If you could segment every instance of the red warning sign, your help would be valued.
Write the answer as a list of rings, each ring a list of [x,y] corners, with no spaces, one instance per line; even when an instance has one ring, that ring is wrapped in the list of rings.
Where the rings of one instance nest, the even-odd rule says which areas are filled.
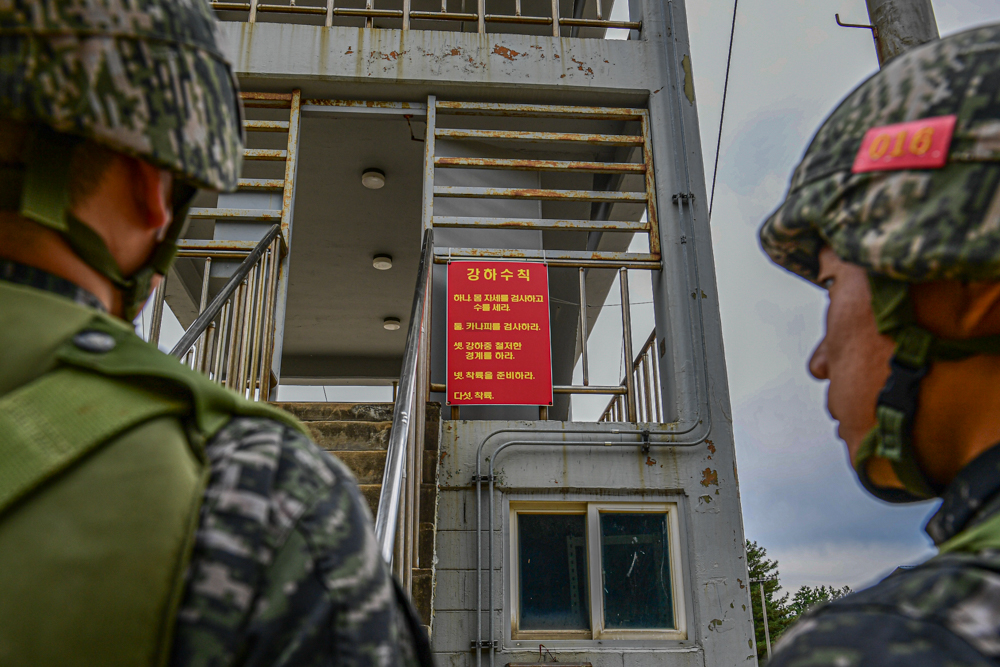
[[[489,261],[455,261],[448,264],[447,346],[447,402],[451,405],[552,405],[552,378],[547,265],[540,263]]]

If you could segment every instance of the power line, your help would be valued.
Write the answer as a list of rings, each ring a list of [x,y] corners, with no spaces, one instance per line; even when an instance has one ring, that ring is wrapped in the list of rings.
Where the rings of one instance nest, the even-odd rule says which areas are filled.
[[[722,102],[716,152],[713,173],[713,177],[710,203],[709,220],[711,220],[712,212],[714,205],[714,197],[721,144],[726,100],[728,89],[728,84],[736,23],[738,0],[734,0],[734,5],[730,38],[724,87],[724,92]]]

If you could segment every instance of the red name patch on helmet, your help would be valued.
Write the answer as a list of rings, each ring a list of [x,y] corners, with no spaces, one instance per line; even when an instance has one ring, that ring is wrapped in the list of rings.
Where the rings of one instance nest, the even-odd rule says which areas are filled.
[[[852,168],[852,173],[876,171],[891,171],[909,169],[936,169],[945,166],[957,116],[953,115],[943,116],[872,128],[866,132]]]

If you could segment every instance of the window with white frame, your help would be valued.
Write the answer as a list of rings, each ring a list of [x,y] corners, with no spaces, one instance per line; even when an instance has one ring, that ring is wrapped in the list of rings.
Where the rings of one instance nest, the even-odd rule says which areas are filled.
[[[641,503],[510,501],[511,622],[512,639],[686,639],[685,614],[680,572],[677,506],[673,503]]]

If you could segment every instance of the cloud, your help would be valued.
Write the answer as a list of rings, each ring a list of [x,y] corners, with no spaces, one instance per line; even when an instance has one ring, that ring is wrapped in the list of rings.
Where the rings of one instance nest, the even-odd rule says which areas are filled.
[[[779,574],[782,587],[787,591],[793,592],[802,586],[832,585],[838,587],[848,585],[856,591],[878,582],[901,565],[913,565],[922,562],[934,554],[934,550],[928,546],[921,548],[893,543],[875,543],[859,541],[846,542],[809,545],[787,549],[769,550],[768,557],[779,559]]]
[[[882,576],[886,570],[928,555],[931,542],[921,529],[936,502],[894,506],[877,500],[864,491],[850,467],[843,443],[834,436],[834,424],[822,409],[824,385],[788,373],[770,386],[761,388],[750,400],[732,406],[746,537],[759,542],[781,563],[783,585],[797,587],[786,576],[817,583],[855,586]],[[838,578],[845,567],[842,563],[853,563],[853,580]]]

